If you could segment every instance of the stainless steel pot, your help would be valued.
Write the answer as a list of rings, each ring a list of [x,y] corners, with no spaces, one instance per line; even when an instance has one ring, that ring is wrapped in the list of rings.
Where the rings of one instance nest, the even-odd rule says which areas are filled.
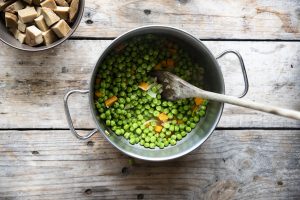
[[[219,93],[224,93],[225,87],[222,73],[219,66],[217,59],[229,53],[232,53],[238,57],[243,73],[245,84],[245,89],[241,97],[243,97],[248,92],[248,82],[243,60],[239,53],[231,50],[224,52],[215,58],[210,51],[201,41],[184,31],[175,28],[163,26],[145,26],[130,31],[118,37],[110,44],[102,54],[94,68],[90,82],[90,86],[89,90],[74,90],[67,93],[64,98],[65,113],[66,113],[68,123],[71,131],[78,139],[85,140],[89,138],[97,132],[101,132],[109,142],[122,152],[132,157],[145,160],[154,161],[161,161],[168,160],[180,157],[190,152],[200,146],[212,133],[215,129],[220,119],[223,109],[223,103],[210,102],[207,108],[207,112],[204,118],[197,124],[196,128],[183,139],[174,146],[168,147],[164,149],[147,149],[137,144],[132,146],[124,137],[118,136],[105,126],[103,122],[98,120],[99,113],[95,107],[94,100],[94,85],[96,76],[100,66],[106,56],[117,46],[131,38],[146,34],[157,34],[174,39],[180,43],[185,49],[189,51],[193,58],[203,66],[205,67],[205,84],[208,90]],[[68,97],[74,93],[78,93],[89,94],[90,108],[97,128],[84,136],[79,135],[74,128],[68,106]]]

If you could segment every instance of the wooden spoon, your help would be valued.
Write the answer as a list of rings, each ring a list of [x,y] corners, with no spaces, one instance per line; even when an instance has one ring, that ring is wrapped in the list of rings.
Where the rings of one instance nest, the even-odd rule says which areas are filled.
[[[169,72],[163,71],[155,71],[151,73],[157,78],[159,83],[161,83],[163,87],[162,97],[167,100],[173,101],[179,99],[183,99],[187,98],[198,97],[219,102],[227,103],[256,110],[269,113],[286,117],[294,119],[300,120],[300,112],[269,105],[264,104],[242,99],[235,97],[211,92],[200,89],[192,85],[173,74]]]

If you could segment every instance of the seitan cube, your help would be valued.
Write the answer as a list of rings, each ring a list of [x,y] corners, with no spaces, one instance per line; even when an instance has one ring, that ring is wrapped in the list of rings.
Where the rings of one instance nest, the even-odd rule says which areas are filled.
[[[17,20],[18,20],[17,16],[9,12],[5,12],[5,23],[6,27],[10,28],[14,28],[17,29],[18,23],[17,25]]]
[[[36,46],[42,43],[43,43],[43,38],[42,33],[36,26],[32,25],[32,26],[26,28],[26,37],[25,42],[30,46]]]
[[[32,4],[36,6],[40,6],[40,5],[42,1],[43,0],[32,0]]]
[[[14,3],[15,0],[0,0],[0,13],[2,11],[8,6],[13,3]]]
[[[30,5],[32,4],[32,0],[22,0],[25,2]]]
[[[53,26],[52,29],[59,38],[63,38],[63,37],[67,36],[67,35],[71,30],[71,29],[68,24],[67,24],[65,20],[61,19],[58,23]]]
[[[72,22],[75,20],[76,15],[78,11],[79,4],[79,0],[72,0],[71,4],[70,5],[69,17],[71,23]]]
[[[40,7],[36,7],[37,15],[38,18],[42,13],[42,8]]]
[[[16,39],[17,39],[20,32],[17,28],[10,28],[9,30],[13,35]]]
[[[43,15],[40,16],[34,20],[37,27],[43,32],[47,31],[49,28],[46,23],[44,19]]]
[[[33,22],[36,17],[37,17],[37,13],[34,7],[25,7],[27,8],[18,11],[18,16],[20,21],[24,23],[29,23]]]
[[[42,14],[46,23],[49,27],[59,21],[60,19],[51,9],[47,8],[42,8]]]
[[[24,33],[26,30],[27,25],[22,22],[19,20],[18,23],[18,30]]]
[[[69,4],[64,0],[55,0],[55,1],[58,6],[69,7]]]
[[[17,14],[18,11],[25,8],[25,5],[19,0],[17,1],[6,8],[5,8],[4,12],[9,12],[15,14]]]
[[[44,39],[44,43],[45,45],[49,45],[58,40],[58,39],[54,32],[50,29],[48,30],[47,31],[42,33],[43,39]]]
[[[57,6],[54,0],[46,0],[42,2],[41,3],[40,5],[44,8],[50,8],[52,10],[56,9]]]
[[[18,38],[16,38],[20,41],[19,42],[23,44],[25,41],[26,35],[23,33],[19,32],[18,34]]]
[[[65,20],[66,22],[69,18],[69,10],[70,8],[68,7],[64,7],[58,6],[54,11],[60,18]]]

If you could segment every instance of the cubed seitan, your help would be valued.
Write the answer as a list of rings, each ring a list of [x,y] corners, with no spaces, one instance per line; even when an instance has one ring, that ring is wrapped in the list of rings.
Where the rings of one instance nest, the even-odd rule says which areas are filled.
[[[69,10],[70,8],[68,7],[64,7],[58,6],[54,11],[60,18],[65,20],[66,22],[69,18]]]
[[[70,5],[69,18],[70,22],[73,22],[75,19],[76,15],[78,11],[79,4],[79,0],[72,0],[71,4]]]
[[[46,23],[44,19],[43,15],[40,15],[39,17],[34,20],[37,27],[43,32],[47,31],[49,28]]]
[[[32,4],[32,0],[22,0],[25,2],[30,5]]]
[[[30,46],[36,46],[43,43],[43,38],[42,33],[36,26],[32,25],[32,26],[26,28],[26,37],[25,42]]]
[[[18,20],[17,16],[9,12],[5,12],[5,24],[7,28],[16,28],[17,30],[18,23],[17,25],[17,20]]]
[[[26,35],[23,33],[19,32],[18,34],[18,38],[16,38],[20,41],[19,42],[23,44],[25,41]]]
[[[52,29],[59,38],[63,38],[63,37],[67,36],[67,35],[71,30],[71,29],[68,24],[67,24],[65,20],[61,19],[58,23],[53,26]]]
[[[45,45],[49,45],[58,40],[58,39],[55,33],[50,29],[42,33],[43,39],[44,39],[44,43]]]
[[[16,39],[17,39],[20,32],[17,28],[13,27],[15,28],[9,28],[9,30],[13,35]]]
[[[47,8],[42,8],[42,14],[46,23],[49,27],[59,21],[60,19],[51,9]]]
[[[37,17],[37,13],[34,7],[29,7],[29,6],[24,9],[18,11],[18,16],[20,21],[24,23],[29,23],[33,22],[36,17]]]
[[[18,21],[18,30],[24,33],[26,30],[27,25],[22,22],[19,20]]]
[[[46,8],[50,8],[52,10],[56,9],[57,6],[54,0],[46,0],[40,3],[41,7]]]
[[[40,6],[40,5],[42,1],[43,0],[32,0],[32,4],[36,6]]]
[[[69,7],[69,4],[64,0],[55,0],[55,1],[58,6]]]
[[[0,11],[2,11],[8,6],[15,2],[15,0],[0,0]]]
[[[42,8],[40,7],[36,7],[37,15],[38,18],[42,13]]]
[[[9,12],[15,14],[17,14],[18,11],[25,8],[25,6],[23,2],[19,0],[9,6],[5,8],[4,12]]]

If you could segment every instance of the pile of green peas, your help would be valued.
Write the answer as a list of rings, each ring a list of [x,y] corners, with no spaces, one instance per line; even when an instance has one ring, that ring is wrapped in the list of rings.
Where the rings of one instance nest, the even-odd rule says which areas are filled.
[[[184,99],[171,102],[161,98],[162,86],[156,82],[156,78],[147,74],[153,70],[166,70],[173,73],[187,81],[191,81],[193,67],[200,67],[191,58],[188,53],[181,46],[170,40],[164,37],[149,34],[132,39],[127,42],[120,45],[106,57],[100,66],[95,85],[95,104],[99,114],[99,119],[107,125],[117,135],[126,138],[131,145],[138,144],[144,147],[153,149],[157,147],[162,149],[171,145],[173,146],[195,128],[200,119],[205,115],[208,101],[204,100],[200,105],[196,105],[194,99]],[[141,83],[146,83],[147,89],[140,87]],[[165,120],[159,120],[162,114]],[[204,73],[203,69],[200,70]],[[109,105],[106,104],[110,101]]]

